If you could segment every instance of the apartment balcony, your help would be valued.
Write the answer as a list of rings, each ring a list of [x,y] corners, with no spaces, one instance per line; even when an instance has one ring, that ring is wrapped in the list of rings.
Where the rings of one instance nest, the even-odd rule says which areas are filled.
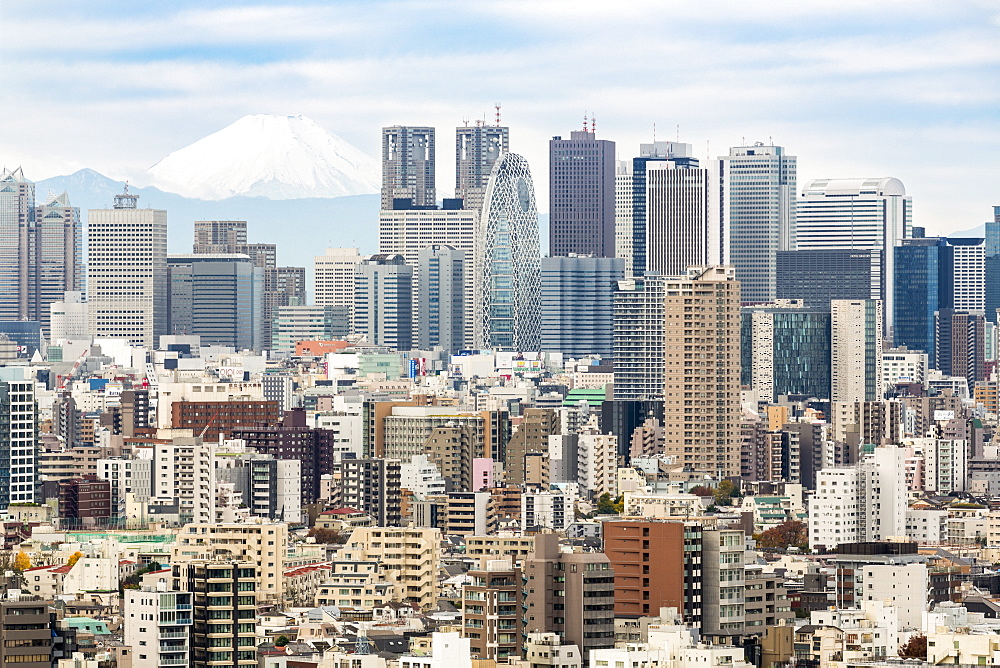
[[[158,662],[158,666],[172,666],[187,665],[189,662],[187,658],[162,658],[162,656]]]

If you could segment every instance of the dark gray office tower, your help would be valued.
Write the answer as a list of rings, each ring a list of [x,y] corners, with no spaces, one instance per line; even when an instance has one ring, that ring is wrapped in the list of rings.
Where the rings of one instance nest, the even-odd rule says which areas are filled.
[[[378,458],[352,459],[344,458],[334,464],[334,480],[340,481],[336,492],[338,504],[343,507],[349,507],[368,513],[378,527],[399,526],[401,522],[401,464],[399,460]]]
[[[618,281],[624,278],[624,259],[588,257],[572,255],[565,257],[547,257],[541,259],[541,350],[545,352],[561,352],[569,356],[578,358],[588,355],[600,355],[603,359],[613,356],[614,338],[614,296]]]
[[[937,327],[936,322],[936,313],[954,307],[954,248],[943,238],[909,238],[893,249],[895,254],[894,271],[895,309],[893,315],[893,339],[896,346],[904,346],[909,349],[928,352],[930,368],[940,368],[936,352]]]
[[[872,268],[880,265],[882,251],[878,249],[864,250],[823,250],[778,251],[776,255],[776,299],[801,299],[806,307],[829,308],[831,299],[878,299],[881,291],[878,274]]]
[[[189,255],[172,255],[167,257],[168,291],[168,332],[172,334],[188,334],[200,336],[202,345],[214,345],[230,347],[240,350],[257,350],[268,347],[261,331],[264,294],[264,270],[254,265],[250,257],[240,254],[193,254]]]
[[[355,280],[354,332],[364,337],[369,344],[388,347],[394,350],[407,351],[412,349],[413,283],[413,268],[406,265],[402,254],[377,254],[357,265]]]
[[[381,206],[383,210],[423,208],[434,208],[436,204],[435,175],[435,129],[430,127],[393,126],[382,129],[382,179]]]
[[[463,200],[463,209],[478,210],[482,208],[485,191],[494,163],[509,150],[509,128],[498,125],[493,126],[477,123],[476,125],[456,128],[456,176],[455,197]]]
[[[240,254],[249,256],[255,266],[263,269],[263,292],[261,306],[261,334],[263,347],[269,347],[272,340],[272,322],[280,306],[306,305],[305,267],[278,267],[276,263],[276,244],[247,243],[247,221],[232,220],[228,221],[195,221],[193,252],[197,254]]]
[[[550,256],[566,256],[573,253],[598,257],[615,257],[615,142],[607,140],[597,140],[594,130],[585,129],[571,132],[569,140],[557,136],[550,140]]]
[[[946,375],[966,377],[971,395],[976,381],[986,380],[985,337],[985,319],[982,312],[963,312],[945,308],[939,310],[935,315],[935,344],[937,368]]]
[[[454,353],[464,346],[467,325],[472,326],[466,316],[467,310],[471,305],[471,294],[466,288],[466,283],[470,281],[471,268],[466,266],[467,255],[465,251],[446,245],[434,244],[419,250],[414,295],[414,344],[416,349],[427,350],[437,348]]]

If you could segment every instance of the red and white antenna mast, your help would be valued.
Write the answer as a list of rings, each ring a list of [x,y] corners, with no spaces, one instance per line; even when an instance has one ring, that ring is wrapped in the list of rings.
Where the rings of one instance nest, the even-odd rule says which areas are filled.
[[[495,110],[495,122],[497,127],[501,127],[501,105],[498,101],[494,104]]]

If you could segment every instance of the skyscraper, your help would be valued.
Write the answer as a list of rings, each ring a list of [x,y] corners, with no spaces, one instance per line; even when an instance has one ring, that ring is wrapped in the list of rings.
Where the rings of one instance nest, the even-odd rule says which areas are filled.
[[[355,282],[354,333],[364,337],[372,345],[385,346],[397,351],[407,351],[413,348],[412,332],[413,300],[413,268],[407,265],[401,255],[378,254],[372,256],[357,266]]]
[[[210,253],[241,254],[249,256],[255,265],[264,271],[261,336],[266,348],[273,339],[272,326],[278,307],[306,304],[305,267],[278,267],[276,261],[276,244],[247,243],[247,221],[232,220],[228,221],[195,221],[193,253],[198,254]]]
[[[84,289],[85,267],[83,257],[82,227],[79,208],[71,206],[69,196],[65,192],[57,196],[50,194],[44,203],[35,209],[35,225],[33,237],[34,265],[28,268],[30,285],[34,287],[28,301],[27,319],[41,321],[44,333],[49,331],[49,305],[63,299],[65,292],[80,291]]]
[[[0,506],[6,507],[13,503],[31,503],[35,501],[35,488],[37,477],[38,410],[35,395],[35,380],[28,372],[27,367],[2,367],[0,371]]]
[[[831,400],[837,402],[880,401],[883,397],[882,369],[883,317],[881,300],[832,300],[831,308]]]
[[[982,311],[969,312],[945,308],[938,311],[935,318],[935,334],[936,368],[946,375],[966,377],[971,395],[975,382],[986,379],[986,359],[985,340],[986,322]]]
[[[718,265],[722,260],[722,252],[720,228],[717,221],[712,221],[710,215],[710,203],[713,193],[711,176],[709,170],[691,166],[683,166],[676,161],[658,160],[646,163],[646,271],[670,276],[683,274],[689,266]]]
[[[71,206],[66,192],[57,196],[50,193],[43,205],[35,206],[35,184],[26,179],[20,168],[13,171],[3,169],[0,173],[0,321],[28,320],[41,322],[44,334],[49,332],[49,305],[62,299],[64,292],[82,290],[84,275],[82,237],[79,209]]]
[[[471,260],[476,243],[475,239],[480,210],[464,209],[434,209],[423,210],[405,210],[381,211],[379,218],[379,254],[400,254],[409,266],[413,267],[415,286],[420,282],[420,256],[425,249],[435,246],[448,246],[465,253],[467,262],[465,273],[467,278],[472,276]],[[463,298],[466,313],[462,318],[466,329],[459,347],[472,346],[473,330],[473,320],[471,316],[475,294],[474,281],[466,280]]]
[[[618,166],[616,178],[616,249],[625,255],[627,276],[643,277],[647,267],[647,188],[649,165],[664,163],[670,168],[683,169],[698,168],[699,162],[694,158],[691,144],[667,141],[654,141],[653,143],[640,145],[640,156]]]
[[[602,257],[613,257],[615,252],[615,144],[608,140],[598,140],[592,126],[589,131],[585,126],[583,130],[573,131],[568,141],[556,136],[549,143],[550,165],[550,256],[564,256],[572,253]]]
[[[787,155],[783,147],[758,143],[751,146],[732,147],[728,156],[719,157],[721,224],[728,243],[725,261],[735,267],[744,303],[762,303],[774,301],[776,293],[776,252],[795,249],[795,217],[796,157]]]
[[[805,307],[800,303],[745,307],[742,312],[741,339],[742,383],[757,391],[760,400],[774,403],[783,395],[803,395],[820,399],[830,399],[830,316],[829,309]]]
[[[463,209],[478,211],[481,209],[485,192],[494,163],[509,150],[509,128],[498,125],[492,126],[478,123],[472,126],[465,126],[456,128],[456,176],[455,197],[463,200]]]
[[[264,290],[264,269],[255,266],[249,256],[238,254],[197,254],[168,256],[167,263],[169,284],[167,333],[197,335],[201,337],[201,344],[231,347],[237,350],[258,350],[270,347],[261,333]]]
[[[321,306],[329,305],[347,307],[353,316],[356,268],[363,260],[358,248],[327,248],[323,255],[314,256],[314,304]]]
[[[895,345],[929,353],[929,367],[937,369],[935,312],[954,307],[954,271],[953,264],[954,248],[945,238],[915,238],[904,240],[901,245],[893,249],[895,254],[894,268],[895,312],[893,316],[893,339]]]
[[[643,278],[627,279],[619,282],[614,297],[613,357],[614,361],[614,400],[619,401],[659,401],[663,399],[665,358],[664,347],[664,278],[657,275],[647,275]]]
[[[475,256],[474,340],[479,348],[512,351],[538,351],[540,344],[540,259],[538,235],[538,218],[534,190],[527,161],[520,155],[508,153],[494,164],[485,196],[483,212],[477,226]]]
[[[949,238],[948,242],[953,248],[952,254],[953,270],[953,306],[956,310],[965,311],[982,311],[985,307],[986,280],[985,267],[985,246],[984,239],[978,238]]]
[[[881,249],[874,248],[866,250],[841,249],[778,251],[776,259],[776,299],[798,299],[803,301],[805,306],[828,309],[831,299],[879,299],[881,294],[881,281],[877,273],[881,266]]]
[[[541,351],[559,352],[578,358],[594,353],[608,359],[613,355],[614,329],[614,296],[617,283],[624,278],[624,260],[620,258],[605,258],[570,256],[541,258]]]
[[[472,253],[442,244],[435,244],[426,247],[419,252],[414,281],[414,330],[413,339],[414,347],[421,350],[438,348],[455,353],[465,345],[466,336],[467,296],[471,293],[467,288],[467,275],[471,268],[467,260]]]
[[[167,249],[167,211],[137,208],[138,196],[127,192],[127,187],[123,194],[115,196],[114,209],[90,210],[88,220],[88,278],[87,282],[89,331],[95,337],[125,338],[133,345],[152,348],[160,334],[166,333],[167,283],[166,261]]]
[[[740,475],[740,284],[732,267],[690,267],[685,276],[665,278],[664,283],[664,307],[663,348],[665,356],[664,387],[664,453],[673,456],[677,464],[720,477]]]
[[[436,203],[435,174],[435,131],[433,127],[391,126],[382,129],[382,179],[381,210],[434,207]]]
[[[839,249],[862,250],[882,250],[870,256],[873,262],[870,275],[877,292],[871,297],[883,300],[885,314],[891,323],[893,308],[893,269],[894,255],[891,249],[911,235],[912,200],[906,195],[903,183],[895,178],[887,177],[874,179],[820,179],[807,182],[796,204],[796,250],[822,250]]]

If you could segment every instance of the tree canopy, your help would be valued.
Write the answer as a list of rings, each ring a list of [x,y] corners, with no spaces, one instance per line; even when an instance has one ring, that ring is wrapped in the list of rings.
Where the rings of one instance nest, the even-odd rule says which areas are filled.
[[[796,520],[790,520],[768,529],[755,537],[759,548],[763,549],[786,550],[790,547],[805,549],[808,545],[808,533],[806,523]]]

